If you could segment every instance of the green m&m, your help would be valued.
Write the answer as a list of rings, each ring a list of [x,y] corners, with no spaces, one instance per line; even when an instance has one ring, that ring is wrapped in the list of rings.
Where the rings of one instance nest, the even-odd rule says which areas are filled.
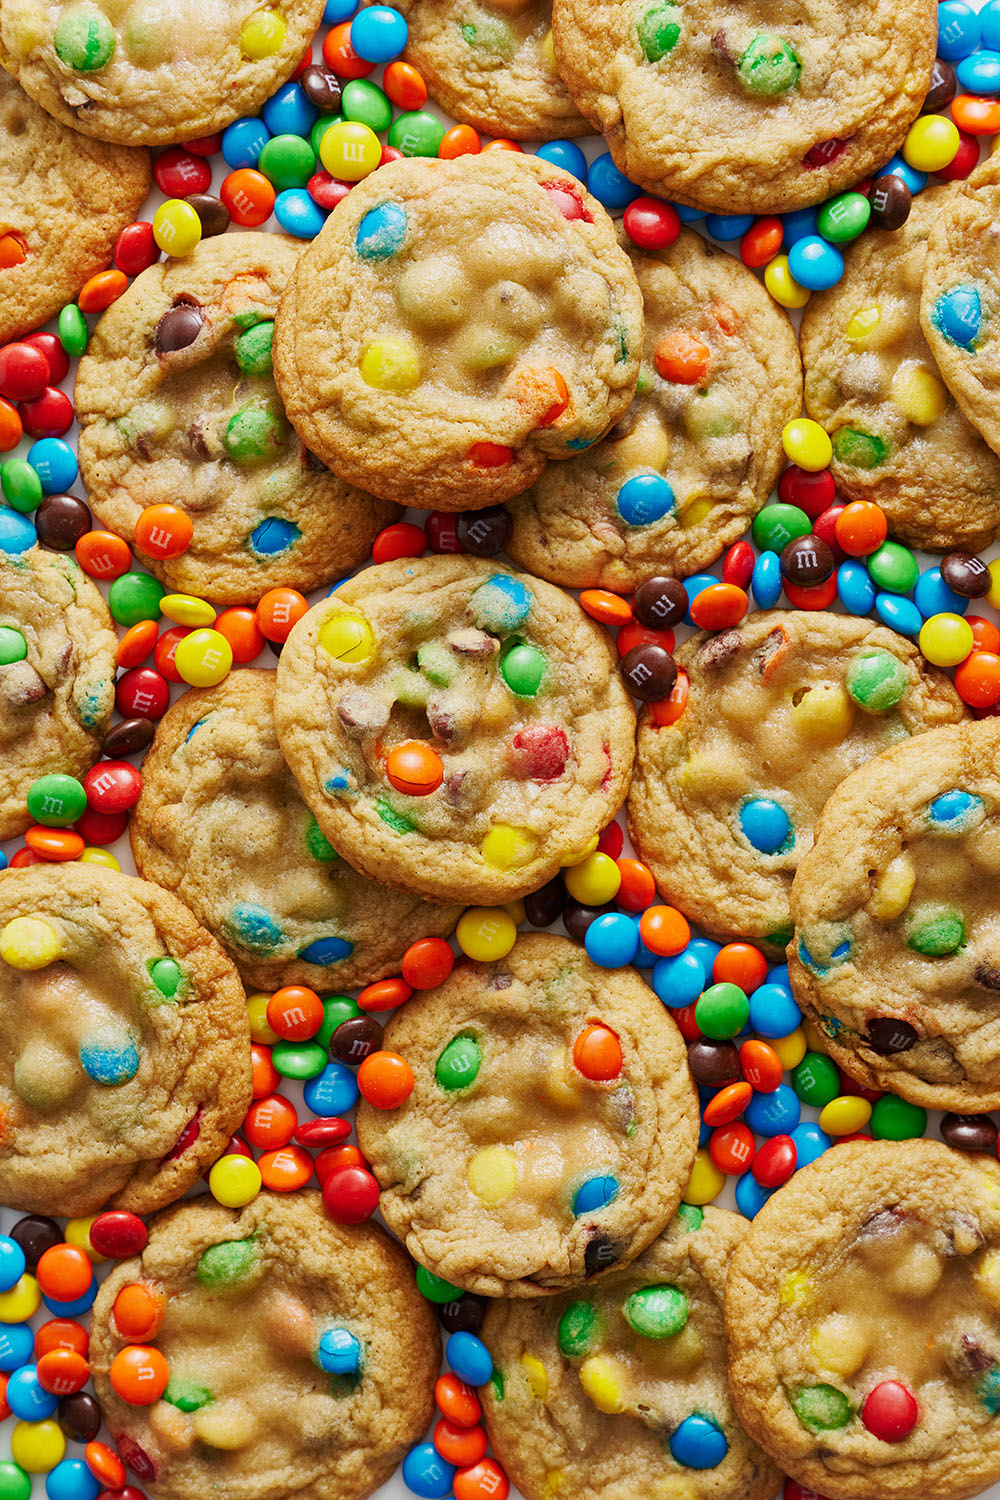
[[[801,72],[801,63],[791,46],[782,38],[772,34],[762,33],[754,37],[740,59],[737,68],[739,79],[749,93],[772,98],[786,92],[797,86]]]
[[[435,1069],[436,1080],[443,1089],[451,1091],[469,1087],[474,1081],[481,1065],[481,1049],[475,1037],[467,1034],[452,1038],[439,1055]]]
[[[568,1357],[581,1357],[592,1351],[599,1341],[602,1331],[600,1317],[592,1302],[578,1301],[570,1304],[559,1320],[557,1335],[560,1351]]]
[[[905,697],[909,684],[906,668],[891,652],[874,647],[857,651],[849,663],[845,681],[848,694],[857,705],[869,713],[882,714],[896,706]]]
[[[652,1339],[663,1339],[674,1336],[681,1331],[687,1322],[689,1311],[688,1297],[679,1287],[672,1285],[652,1285],[637,1290],[627,1298],[623,1308],[623,1313],[630,1327],[641,1336]]]

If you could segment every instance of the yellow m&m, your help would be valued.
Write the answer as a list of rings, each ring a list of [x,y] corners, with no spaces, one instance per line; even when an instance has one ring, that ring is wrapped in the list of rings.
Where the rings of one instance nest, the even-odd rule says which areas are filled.
[[[360,372],[365,383],[375,389],[398,393],[404,393],[416,387],[420,383],[421,373],[419,355],[413,345],[401,339],[387,337],[368,344],[361,357]]]
[[[260,60],[274,55],[279,52],[284,44],[287,33],[287,26],[282,16],[272,10],[264,10],[251,15],[243,24],[240,35],[240,45],[243,55],[249,60]]]
[[[382,147],[378,137],[367,125],[355,121],[335,120],[322,136],[319,147],[322,164],[331,175],[342,181],[355,182],[369,175],[380,164]]]
[[[365,664],[372,659],[375,653],[374,634],[367,620],[361,614],[335,614],[323,623],[318,632],[318,645],[329,655],[335,659],[351,665]]]
[[[537,847],[537,839],[527,830],[499,822],[492,827],[481,842],[480,852],[485,862],[493,868],[505,870],[518,868],[529,862],[534,857]]]
[[[194,687],[205,687],[218,684],[227,676],[233,665],[233,654],[232,647],[227,637],[218,630],[204,628],[195,629],[178,643],[174,658],[175,668],[183,681]]]
[[[861,1096],[841,1095],[828,1102],[819,1114],[819,1125],[821,1130],[832,1136],[849,1135],[861,1130],[867,1125],[871,1116],[872,1105]]]
[[[765,268],[764,275],[765,286],[770,294],[779,305],[789,309],[803,308],[811,298],[811,291],[797,283],[791,274],[787,255],[780,254],[772,259]]]
[[[725,1184],[725,1175],[715,1164],[706,1148],[700,1148],[696,1154],[688,1184],[683,1195],[683,1202],[698,1206],[709,1203],[719,1196]]]
[[[623,1391],[615,1363],[605,1356],[595,1355],[584,1360],[579,1369],[579,1378],[584,1390],[597,1409],[606,1414],[617,1414],[623,1411],[625,1404]]]
[[[476,962],[489,962],[505,957],[513,948],[517,934],[516,924],[505,908],[470,907],[464,912],[456,927],[456,937],[461,951]]]
[[[50,921],[41,916],[15,917],[7,923],[0,934],[0,958],[11,967],[23,971],[32,971],[44,968],[55,961],[61,954],[63,945],[61,935]]]
[[[222,1156],[212,1168],[209,1174],[209,1188],[214,1198],[225,1207],[236,1208],[245,1206],[256,1198],[261,1189],[262,1181],[260,1169],[252,1159],[234,1153]]]
[[[472,1192],[487,1206],[493,1206],[509,1196],[516,1189],[518,1178],[518,1161],[514,1153],[506,1147],[496,1145],[481,1149],[467,1164],[467,1182]]]
[[[156,211],[153,218],[153,237],[159,249],[170,257],[181,258],[191,254],[200,242],[202,235],[201,220],[193,207],[182,199],[167,199]]]
[[[189,594],[179,593],[169,593],[162,596],[159,603],[160,612],[177,624],[194,628],[212,625],[216,618],[216,610],[206,601]]]

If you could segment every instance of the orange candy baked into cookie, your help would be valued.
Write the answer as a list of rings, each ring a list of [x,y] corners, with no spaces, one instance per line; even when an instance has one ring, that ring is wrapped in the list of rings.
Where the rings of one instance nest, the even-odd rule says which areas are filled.
[[[361,1102],[357,1117],[358,1141],[380,1184],[382,1215],[422,1266],[453,1284],[491,1297],[535,1298],[581,1284],[632,1261],[657,1235],[677,1209],[694,1161],[698,1132],[698,1107],[681,1034],[663,1005],[633,969],[602,970],[570,939],[534,933],[520,937],[506,957],[491,963],[461,965],[440,987],[412,999],[387,1025],[384,1045],[409,1060],[416,1082],[404,1104],[392,1111]]]
[[[176,1205],[153,1219],[142,1254],[116,1266],[100,1288],[91,1323],[90,1359],[97,1393],[122,1458],[155,1500],[184,1500],[209,1493],[221,1500],[360,1500],[385,1482],[430,1421],[441,1346],[431,1306],[418,1292],[411,1263],[403,1250],[377,1225],[344,1227],[329,1220],[317,1191],[264,1193],[237,1212],[203,1197]]]
[[[91,864],[44,864],[5,872],[0,883],[0,1116],[0,1199],[8,1207],[48,1214],[87,1216],[107,1203],[139,1213],[152,1212],[184,1194],[223,1150],[250,1103],[250,1040],[243,987],[221,948],[175,897],[155,885]]]
[[[901,145],[929,90],[937,37],[936,0],[757,0],[752,6],[698,0],[554,0],[553,29],[557,67],[581,111],[606,138],[617,167],[633,182],[658,196],[721,214],[786,212],[823,201],[884,165]]]
[[[443,902],[498,904],[526,895],[591,849],[626,794],[634,755],[634,712],[618,673],[609,637],[570,596],[555,586],[467,556],[402,560],[369,568],[313,608],[294,627],[281,653],[274,713],[279,744],[322,831],[348,862],[371,878]]]
[[[566,459],[599,439],[625,411],[635,390],[642,347],[642,302],[635,275],[605,211],[575,178],[536,157],[501,151],[450,160],[417,158],[388,163],[353,188],[300,259],[280,306],[275,333],[275,375],[289,418],[310,450],[345,480],[398,503],[458,511],[499,503],[528,488],[551,460]]]

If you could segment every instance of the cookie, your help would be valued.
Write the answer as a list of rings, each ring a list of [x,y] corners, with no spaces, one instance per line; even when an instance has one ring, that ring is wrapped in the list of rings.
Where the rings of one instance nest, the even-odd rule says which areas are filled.
[[[0,552],[0,840],[11,839],[33,823],[25,798],[33,782],[43,775],[58,772],[80,777],[96,762],[113,707],[118,641],[104,597],[71,557],[34,548],[19,554]]]
[[[440,1347],[434,1316],[417,1289],[407,1255],[377,1226],[342,1227],[325,1215],[318,1191],[264,1193],[237,1212],[204,1197],[176,1205],[153,1220],[142,1255],[115,1266],[100,1288],[91,1323],[90,1361],[96,1390],[121,1456],[155,1500],[185,1500],[210,1494],[220,1500],[361,1500],[384,1482],[430,1420]],[[154,1331],[142,1340],[165,1360],[168,1381],[161,1397],[146,1406],[125,1403],[108,1377],[114,1361],[131,1342],[115,1318],[127,1288],[151,1309]]]
[[[997,414],[997,395],[1000,390],[1000,348],[997,315],[1000,310],[1000,279],[995,264],[995,224],[1000,211],[1000,159],[989,155],[954,195],[933,223],[929,234],[921,302],[922,328],[940,371],[964,414],[994,451],[1000,453],[1000,419]]]
[[[960,187],[940,186],[918,195],[902,228],[868,232],[847,249],[845,277],[836,287],[813,296],[804,312],[801,330],[807,412],[830,433],[833,443],[832,469],[842,500],[874,500],[886,514],[892,534],[912,546],[942,550],[957,547],[978,551],[988,545],[1000,520],[1000,461],[968,422],[943,381],[919,324],[920,295],[929,233],[939,215],[947,215]]]
[[[899,740],[963,718],[964,708],[945,674],[927,665],[913,642],[870,620],[821,612],[757,611],[738,627],[716,635],[696,633],[675,653],[678,667],[687,677],[687,704],[676,722],[661,724],[655,705],[642,712],[635,773],[627,806],[631,837],[664,895],[712,936],[753,938],[771,952],[784,948],[791,935],[789,899],[794,871],[811,846],[815,822],[830,794],[848,772]]]
[[[814,846],[801,863],[791,892],[795,935],[789,954],[789,969],[797,1001],[851,1077],[929,1107],[968,1113],[1000,1107],[1000,1048],[997,1037],[1000,1006],[1000,926],[992,891],[1000,868],[1000,722],[992,719],[939,728],[917,742],[902,743],[859,768],[834,791],[817,826]]]
[[[744,1427],[802,1486],[835,1500],[964,1500],[1000,1477],[1000,1203],[1000,1172],[994,1159],[955,1153],[934,1140],[843,1143],[800,1171],[763,1206],[731,1260],[725,1304],[732,1396]]]
[[[563,585],[629,591],[653,573],[685,576],[710,564],[743,533],[770,493],[781,468],[781,428],[801,411],[802,371],[795,335],[788,319],[747,267],[691,231],[684,231],[670,247],[658,253],[629,250],[643,296],[646,332],[637,394],[625,416],[603,440],[563,464],[548,466],[531,490],[509,503],[514,529],[507,549],[516,562],[533,572]]]
[[[384,1046],[408,1059],[416,1084],[403,1106],[388,1113],[361,1101],[356,1118],[359,1145],[381,1187],[380,1211],[417,1261],[449,1282],[485,1296],[536,1297],[572,1286],[635,1259],[673,1216],[690,1174],[698,1139],[698,1106],[680,1033],[658,999],[631,968],[609,971],[596,966],[579,946],[559,936],[536,934],[519,937],[508,956],[492,964],[463,963],[442,986],[413,998],[386,1026]]]
[[[157,264],[144,271],[103,316],[79,365],[75,391],[81,474],[100,522],[132,542],[142,510],[165,503],[183,508],[193,524],[193,541],[180,555],[163,559],[162,526],[141,561],[169,587],[231,605],[255,600],[272,587],[287,585],[307,591],[351,571],[368,556],[376,532],[399,516],[398,507],[352,489],[313,458],[288,423],[273,380],[271,352],[275,313],[301,249],[298,242],[261,231],[207,238],[189,257]]]
[[[252,116],[293,72],[323,16],[323,0],[282,0],[272,8],[262,8],[257,0],[173,0],[166,6],[147,0],[128,5],[92,0],[4,0],[0,17],[0,63],[51,116],[91,137],[124,144],[162,145],[196,139],[217,132],[239,117]]]
[[[929,89],[936,48],[936,7],[932,0],[803,0],[761,0],[752,6],[719,6],[715,0],[555,0],[552,17],[558,69],[583,115],[606,136],[615,163],[628,178],[651,193],[721,214],[785,212],[822,201],[872,173],[897,152]]]
[[[406,0],[398,7],[407,18],[410,30],[405,59],[420,71],[435,102],[452,117],[496,138],[537,141],[585,135],[590,127],[577,110],[556,69],[551,32],[551,0]]]
[[[727,1380],[723,1308],[728,1260],[746,1232],[747,1221],[730,1211],[682,1205],[668,1227],[625,1271],[612,1272],[593,1288],[567,1292],[546,1301],[500,1301],[489,1307],[481,1334],[494,1358],[494,1378],[482,1391],[485,1420],[494,1451],[525,1500],[550,1500],[561,1492],[583,1500],[737,1500],[772,1500],[782,1480],[769,1458],[742,1432],[734,1413]]]
[[[176,893],[224,946],[247,984],[269,993],[285,985],[305,985],[324,992],[354,988],[399,971],[400,958],[411,943],[428,935],[446,936],[453,929],[462,908],[440,906],[368,881],[337,855],[303,802],[278,746],[273,723],[274,672],[241,669],[216,687],[186,692],[159,722],[153,745],[143,761],[143,791],[130,821],[131,845],[139,874]]]
[[[111,147],[90,141],[52,119],[5,73],[0,70],[0,345],[39,328],[76,294],[88,277],[107,268],[118,233],[135,218],[152,185],[149,152]],[[6,17],[5,3],[0,30]]]
[[[500,904],[534,891],[586,848],[618,808],[628,786],[634,752],[634,712],[619,676],[608,636],[570,597],[554,586],[465,555],[393,562],[370,568],[309,611],[292,630],[279,661],[274,718],[282,750],[323,833],[351,865],[373,879],[445,902]]]
[[[606,212],[573,177],[536,156],[498,152],[447,160],[416,158],[386,164],[351,190],[301,257],[281,304],[275,331],[275,375],[290,419],[307,446],[344,479],[401,504],[457,511],[502,502],[531,485],[551,459],[565,459],[596,440],[625,412],[635,389],[642,343],[642,296]]]
[[[96,865],[38,863],[35,867],[6,871],[0,880],[0,1024],[3,1065],[0,1071],[0,1199],[8,1208],[85,1217],[108,1203],[138,1213],[153,1212],[183,1195],[219,1155],[251,1103],[249,1033],[243,989],[222,949],[175,897],[151,884]]]

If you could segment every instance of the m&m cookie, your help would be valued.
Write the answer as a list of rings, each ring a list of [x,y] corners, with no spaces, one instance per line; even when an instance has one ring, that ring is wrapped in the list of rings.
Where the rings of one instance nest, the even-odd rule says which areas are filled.
[[[143,789],[129,829],[139,873],[179,895],[226,948],[246,982],[269,992],[288,985],[305,985],[325,991],[367,984],[395,971],[407,946],[423,937],[448,935],[460,914],[459,906],[442,906],[375,883],[354,871],[329,843],[303,801],[278,746],[273,723],[274,673],[258,670],[235,671],[218,687],[186,693],[161,720],[143,767]]]
[[[6,871],[0,881],[0,1028],[3,1063],[0,1075],[0,1199],[9,1207],[49,1214],[87,1215],[109,1202],[137,1213],[154,1211],[184,1194],[219,1155],[250,1103],[249,1033],[244,994],[235,970],[217,943],[173,896],[154,885],[95,865],[42,863],[33,868]]]
[[[446,161],[418,158],[390,163],[353,190],[301,258],[283,300],[276,325],[275,373],[290,419],[309,448],[343,478],[385,499],[455,511],[501,502],[527,488],[552,460],[565,460],[597,440],[624,413],[635,390],[642,345],[642,302],[634,274],[605,211],[575,178],[540,159],[513,152],[493,152]]]
[[[638,1494],[684,1497],[688,1500],[772,1500],[781,1479],[774,1465],[740,1427],[729,1394],[723,1311],[728,1263],[747,1230],[746,1220],[725,1210],[682,1204],[666,1229],[625,1271],[613,1271],[596,1286],[570,1289],[547,1301],[501,1301],[491,1304],[481,1333],[494,1358],[494,1376],[483,1392],[485,1418],[493,1447],[525,1500],[545,1500],[564,1492],[588,1500],[631,1500]]]
[[[870,1087],[890,1090],[919,1105],[969,1113],[1000,1107],[1000,1050],[995,1039],[1000,1008],[1000,923],[993,894],[1000,867],[1000,723],[992,719],[935,729],[919,739],[901,743],[860,767],[834,790],[819,821],[814,846],[801,863],[791,892],[795,935],[789,950],[789,970],[796,997],[836,1060],[855,1078]]]
[[[141,1255],[116,1266],[101,1286],[92,1320],[90,1354],[96,1389],[124,1460],[157,1500],[181,1500],[210,1491],[221,1500],[359,1500],[387,1480],[408,1447],[423,1433],[433,1409],[433,1386],[439,1359],[439,1339],[431,1306],[419,1295],[407,1255],[377,1226],[339,1227],[324,1214],[319,1192],[302,1191],[289,1194],[263,1193],[238,1212],[204,1198],[176,1205],[153,1220]]]
[[[441,987],[411,1000],[386,1027],[384,1046],[408,1059],[415,1081],[411,1094],[391,1112],[363,1101],[358,1110],[358,1140],[380,1184],[382,1215],[422,1266],[453,1284],[491,1296],[535,1297],[581,1283],[632,1260],[654,1239],[676,1210],[692,1167],[697,1140],[697,1104],[680,1033],[658,999],[633,970],[603,971],[568,939],[539,934],[520,937],[505,959],[459,967]]]
[[[221,603],[253,602],[271,587],[290,585],[305,591],[352,570],[367,556],[377,531],[399,515],[397,507],[351,488],[316,461],[289,424],[272,375],[274,316],[301,249],[292,239],[250,231],[207,238],[190,257],[148,267],[104,315],[79,366],[76,387],[80,467],[95,513],[104,524],[134,543],[145,565],[171,589],[206,596]]]

